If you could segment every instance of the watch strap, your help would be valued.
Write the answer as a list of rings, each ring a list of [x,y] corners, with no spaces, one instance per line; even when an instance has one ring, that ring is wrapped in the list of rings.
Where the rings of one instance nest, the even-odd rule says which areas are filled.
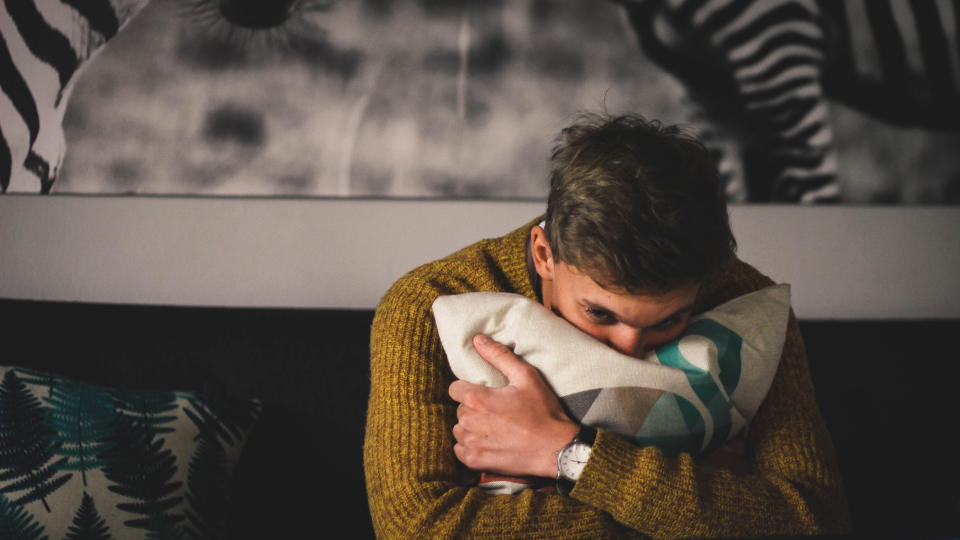
[[[592,447],[594,444],[597,436],[598,430],[590,426],[585,425],[581,425],[581,428],[575,438],[576,438]]]

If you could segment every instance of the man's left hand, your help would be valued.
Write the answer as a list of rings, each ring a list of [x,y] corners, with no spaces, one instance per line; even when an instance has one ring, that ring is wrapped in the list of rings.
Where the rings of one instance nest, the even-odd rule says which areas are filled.
[[[450,397],[460,403],[457,410],[458,423],[453,427],[454,451],[458,459],[471,469],[488,471],[506,475],[523,476],[556,477],[557,468],[556,452],[573,438],[580,428],[565,413],[559,400],[546,384],[537,370],[517,356],[507,347],[483,335],[474,337],[474,346],[478,353],[508,379],[508,385],[501,388],[491,388],[458,380],[449,386]]]
[[[742,475],[751,473],[751,467],[746,454],[746,447],[742,438],[735,438],[727,441],[711,454],[703,459],[702,463],[714,467],[726,469],[735,474]]]

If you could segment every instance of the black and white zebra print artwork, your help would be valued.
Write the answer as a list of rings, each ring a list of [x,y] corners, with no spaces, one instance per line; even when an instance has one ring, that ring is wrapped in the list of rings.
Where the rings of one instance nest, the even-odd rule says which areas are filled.
[[[643,49],[655,63],[681,80],[707,116],[735,126],[742,160],[741,178],[731,180],[727,193],[742,200],[815,203],[844,201],[843,181],[839,177],[837,147],[852,144],[836,132],[837,115],[844,107],[894,126],[947,131],[935,144],[944,155],[955,153],[960,127],[960,3],[947,0],[628,0],[623,3]],[[953,159],[941,172],[941,195],[955,203],[960,199],[960,163]],[[908,177],[930,173],[921,167],[906,167],[897,172]],[[869,163],[860,171],[847,167],[847,176],[869,174]],[[890,152],[912,154],[911,148],[895,147]],[[719,151],[729,166],[723,170],[731,177],[729,156]],[[904,141],[919,134],[907,131]],[[715,132],[708,127],[707,138]]]
[[[74,5],[94,5],[80,0],[3,0],[0,15],[5,47],[27,58],[1,64],[0,130],[11,153],[5,191],[77,193],[483,198],[542,198],[546,191],[546,161],[552,137],[579,110],[629,111],[692,127],[715,150],[731,202],[950,204],[960,202],[960,132],[958,128],[957,0],[581,0],[442,1],[432,0],[334,2],[317,0],[291,24],[279,20],[280,31],[239,34],[215,17],[212,25],[183,16],[190,6],[234,4],[209,0],[156,0],[131,17],[146,0],[96,0],[118,8],[117,24],[131,23],[111,39]],[[75,67],[60,71],[26,44],[36,31],[24,29],[11,5],[40,4],[40,19],[69,46]],[[260,0],[236,0],[235,13],[248,13]],[[35,115],[23,104],[25,95],[37,102]],[[249,22],[271,20],[257,13]],[[287,0],[294,8],[307,0]]]
[[[334,4],[330,11],[314,17],[323,34],[287,36],[277,47],[232,48],[229,42],[177,22],[168,4],[150,4],[84,73],[64,120],[70,148],[56,191],[275,196],[448,197],[542,198],[545,193],[547,157],[552,136],[580,109],[660,111],[671,98],[667,89],[647,90],[629,28],[616,4],[579,2],[462,2],[361,0]],[[139,45],[145,40],[153,44],[149,51]],[[150,64],[150,70],[128,68]]]
[[[105,46],[151,0],[4,0],[0,10],[0,172],[0,190],[49,192],[58,176],[66,151],[62,125],[65,111],[78,74]],[[218,25],[254,32],[281,26],[300,12],[326,5],[318,0],[194,0],[175,2],[161,0],[180,9],[180,14],[204,20],[207,28]],[[149,49],[153,44],[146,40],[141,45]]]
[[[3,92],[0,104],[0,187],[3,191],[34,190],[49,192],[63,159],[65,147],[61,125],[75,72],[145,4],[147,0],[134,0],[114,6],[106,2],[86,2],[26,1],[6,0],[0,14],[0,82]]]

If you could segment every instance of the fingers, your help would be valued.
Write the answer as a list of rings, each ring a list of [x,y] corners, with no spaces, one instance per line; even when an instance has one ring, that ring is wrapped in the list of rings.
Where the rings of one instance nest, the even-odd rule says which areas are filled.
[[[475,453],[470,451],[468,446],[465,443],[469,433],[458,423],[453,426],[453,434],[455,442],[453,449],[455,456],[464,464],[471,468],[478,467],[478,464],[474,462],[474,457]]]
[[[711,454],[704,459],[703,463],[714,467],[726,469],[736,474],[749,474],[751,471],[751,466],[746,455],[746,449],[744,441],[738,437],[727,441],[718,448]]]
[[[475,419],[474,417],[478,412],[472,409],[463,404],[460,404],[457,409],[457,414],[458,424],[464,429],[469,429],[475,425]]]
[[[746,452],[745,444],[743,440],[739,438],[735,438],[727,441],[718,449],[718,451],[742,457],[745,456]]]
[[[511,385],[515,385],[524,381],[530,376],[532,367],[513,353],[508,347],[482,334],[477,334],[472,341],[475,349],[481,357],[492,365],[506,377]]]
[[[449,396],[455,401],[466,404],[469,406],[476,407],[479,405],[478,400],[480,400],[482,395],[488,391],[486,386],[474,384],[461,380],[456,380],[449,386],[448,391]]]
[[[453,448],[454,453],[459,460],[465,465],[470,468],[478,470],[484,468],[484,464],[479,458],[484,455],[485,442],[484,440],[487,436],[484,432],[471,429],[473,416],[468,415],[464,415],[463,420],[453,425],[452,432],[455,442]],[[458,407],[458,417],[461,411]]]
[[[460,424],[458,423],[453,426],[452,432],[454,437],[456,441],[463,441],[465,434],[465,428]]]
[[[472,450],[463,444],[459,442],[454,445],[453,449],[454,453],[458,460],[469,468],[475,470],[481,470],[485,468],[478,458],[478,452]]]

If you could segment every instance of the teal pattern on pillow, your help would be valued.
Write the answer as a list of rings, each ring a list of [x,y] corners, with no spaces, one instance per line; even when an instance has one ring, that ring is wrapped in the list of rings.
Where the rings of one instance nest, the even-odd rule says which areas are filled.
[[[723,388],[714,379],[710,371],[689,361],[680,350],[680,341],[674,341],[657,349],[656,354],[661,364],[681,369],[685,374],[692,390],[709,411],[713,421],[713,432],[703,453],[710,453],[728,439],[731,433],[733,405],[728,398],[735,391],[740,375],[742,366],[741,355],[742,339],[736,332],[710,319],[700,319],[691,323],[682,336],[703,336],[717,348],[718,376]],[[701,450],[702,438],[698,440],[691,439],[689,445],[683,448],[669,448],[670,453],[688,452],[695,454]],[[642,444],[655,444],[655,438],[638,434],[636,441]],[[688,415],[699,414],[693,406],[689,405],[684,409]],[[702,422],[691,429],[699,431],[704,429]]]
[[[0,366],[0,538],[98,538],[107,539],[142,538],[225,538],[230,479],[250,432],[261,414],[261,404],[257,399],[215,398],[192,392],[136,391],[113,389],[22,368]]]
[[[742,366],[741,352],[743,340],[737,333],[711,319],[698,319],[691,323],[678,339],[660,347],[648,360],[678,370],[683,376],[684,385],[674,391],[640,386],[622,386],[599,388],[560,397],[571,414],[584,423],[614,431],[631,438],[641,446],[654,445],[670,456],[686,452],[696,455],[712,451],[731,436],[735,408],[730,399],[739,384]],[[708,429],[706,419],[692,398],[707,412],[713,429]],[[694,361],[684,356],[681,343],[698,359]],[[716,358],[717,365],[711,366],[704,359]],[[704,352],[710,346],[716,350],[715,355]]]
[[[691,402],[679,395],[668,392],[664,392],[656,402],[649,412],[640,430],[634,437],[635,442],[642,446],[653,445],[659,447],[666,455],[677,455],[684,452],[695,454],[699,452],[703,441],[704,423],[703,417]],[[637,388],[639,392],[647,389]]]

